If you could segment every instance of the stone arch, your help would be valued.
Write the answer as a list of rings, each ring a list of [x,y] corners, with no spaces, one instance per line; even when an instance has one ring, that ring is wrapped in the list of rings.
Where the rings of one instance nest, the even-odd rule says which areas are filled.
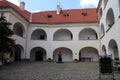
[[[102,22],[100,29],[100,35],[101,37],[105,35],[105,33],[104,24]]]
[[[104,44],[102,47],[102,54],[103,56],[107,56],[106,48]]]
[[[79,53],[79,60],[82,61],[98,61],[99,59],[99,53],[97,49],[92,47],[85,47],[81,49]]]
[[[115,60],[119,60],[119,54],[117,42],[113,39],[112,38],[109,42],[108,47],[109,54],[111,54],[113,59]]]
[[[16,44],[13,48],[13,53],[11,53],[12,57],[14,57],[14,61],[21,61],[24,57],[24,49],[20,44]]]
[[[42,29],[37,29],[33,31],[31,35],[31,40],[47,40],[47,36],[46,32]]]
[[[107,11],[106,19],[106,23],[107,27],[106,25],[107,29],[107,30],[112,27],[112,26],[115,22],[114,13],[112,8],[108,8],[110,9]]]
[[[30,60],[35,61],[46,61],[46,58],[47,54],[45,49],[41,47],[36,47],[32,49],[31,48],[30,55]]]
[[[93,40],[98,39],[98,35],[97,35],[96,31],[90,28],[86,28],[82,30],[81,30],[79,34],[79,40]]]
[[[18,22],[16,22],[13,27],[13,31],[15,35],[16,34],[17,35],[25,38],[26,36],[25,28],[24,27],[22,23]]]
[[[54,35],[53,40],[56,41],[68,41],[73,39],[73,34],[71,33],[72,32],[67,29],[60,29],[58,30],[54,33]]]
[[[73,61],[73,53],[71,49],[64,47],[58,47],[60,48],[56,48],[53,53],[53,61],[56,61],[57,63],[58,59],[58,54],[61,53],[63,63],[64,62],[69,62]]]

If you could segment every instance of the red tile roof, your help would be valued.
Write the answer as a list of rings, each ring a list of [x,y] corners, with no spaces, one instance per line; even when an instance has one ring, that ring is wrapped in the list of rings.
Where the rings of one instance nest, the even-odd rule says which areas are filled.
[[[17,12],[28,21],[29,21],[30,17],[30,14],[32,14],[28,11],[20,9],[21,8],[17,6],[5,0],[6,1],[0,1],[0,8],[6,8],[4,7],[9,8],[11,8],[15,10]]]
[[[43,23],[48,24],[55,24],[60,23],[58,24],[65,23],[74,23],[89,22],[98,22],[98,17],[97,13],[96,8],[91,8],[89,9],[78,9],[62,10],[60,15],[56,14],[56,11],[46,11],[42,12],[32,13],[32,18],[31,22],[34,23],[41,23],[45,24]],[[10,7],[14,9],[16,11],[27,20],[30,21],[31,13],[25,10],[20,9],[19,7],[7,1],[0,1],[0,7]],[[87,15],[86,16],[82,15],[83,12],[87,12]],[[67,14],[69,15],[65,16],[63,15],[67,13]],[[50,15],[50,17],[47,16]]]
[[[72,23],[87,22],[97,22],[98,20],[98,16],[96,10],[96,8],[92,8],[94,9],[79,9],[67,10],[63,10],[62,9],[61,14],[57,15],[59,14],[56,14],[56,11],[47,11],[43,12],[33,13],[32,16],[33,17],[32,20],[33,23]],[[82,15],[83,12],[87,12],[87,15],[86,16]],[[47,15],[49,14],[53,16],[50,18],[49,19]],[[69,16],[64,16],[65,13],[69,14],[67,15]]]

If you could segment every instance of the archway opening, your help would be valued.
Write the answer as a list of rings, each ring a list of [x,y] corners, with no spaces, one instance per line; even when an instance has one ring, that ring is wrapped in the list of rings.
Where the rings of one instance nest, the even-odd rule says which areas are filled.
[[[79,60],[82,61],[98,61],[99,59],[99,54],[97,50],[97,49],[90,47],[84,47],[86,48],[82,48],[79,53]]]
[[[97,33],[92,29],[88,28],[84,29],[79,33],[79,40],[93,40],[98,39]]]
[[[61,29],[57,31],[54,33],[54,37],[53,40],[56,41],[68,41],[73,39],[73,35],[72,34],[69,30],[65,29]]]
[[[36,47],[32,49],[30,53],[30,59],[33,61],[46,61],[46,50],[44,48],[38,47]]]
[[[34,31],[33,32],[31,36],[31,40],[47,40],[47,35],[45,31],[41,29],[38,29]]]
[[[20,36],[25,38],[26,37],[25,33],[25,29],[23,25],[20,23],[18,22],[14,24],[13,31],[16,35]]]
[[[20,45],[15,45],[13,49],[13,55],[12,53],[11,57],[14,57],[14,61],[21,61],[24,57],[24,50],[22,46]]]
[[[53,61],[57,62],[58,60],[59,53],[60,53],[62,57],[62,61],[65,62],[69,62],[73,61],[73,54],[71,50],[67,48],[61,47],[62,48],[58,48],[54,50],[53,55]]]
[[[116,41],[112,39],[112,41],[111,39],[108,46],[109,50],[109,54],[111,54],[113,59],[115,60],[119,60],[119,56],[118,47]]]

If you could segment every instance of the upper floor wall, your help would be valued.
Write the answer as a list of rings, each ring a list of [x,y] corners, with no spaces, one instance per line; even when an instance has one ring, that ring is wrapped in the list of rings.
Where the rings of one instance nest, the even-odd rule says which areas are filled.
[[[28,30],[28,39],[26,40],[33,40],[42,41],[40,40],[44,41],[42,40],[47,41],[73,41],[78,40],[76,41],[81,40],[98,40],[99,38],[98,24],[96,23],[81,23],[77,24],[61,24],[49,25],[35,24],[31,24]]]
[[[98,14],[99,18],[99,27],[100,25],[99,29],[101,37],[102,39],[103,35],[103,31],[104,33],[104,35],[108,33],[110,31],[108,30],[112,30],[111,29],[118,21],[120,17],[120,0],[114,0],[116,1],[112,0],[100,0],[101,5],[100,3],[98,7],[98,12],[99,16]]]

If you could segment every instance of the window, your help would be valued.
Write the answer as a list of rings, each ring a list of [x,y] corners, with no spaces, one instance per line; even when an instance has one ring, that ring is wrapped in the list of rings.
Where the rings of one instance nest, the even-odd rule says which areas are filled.
[[[86,29],[81,30],[79,34],[79,40],[94,40],[98,39],[98,35],[97,35],[96,31],[92,30],[94,29],[88,28],[84,28]]]
[[[103,12],[102,13],[102,8],[100,8],[99,13],[99,19],[101,19]]]
[[[41,29],[37,29],[33,31],[31,35],[31,40],[47,40],[47,35],[45,31]]]
[[[118,0],[119,11],[120,13],[120,0]]]
[[[107,30],[110,30],[108,29],[112,27],[112,26],[115,22],[113,9],[111,8],[110,8],[107,13],[106,20]]]
[[[102,22],[100,29],[100,35],[101,39],[105,34],[104,25]]]

